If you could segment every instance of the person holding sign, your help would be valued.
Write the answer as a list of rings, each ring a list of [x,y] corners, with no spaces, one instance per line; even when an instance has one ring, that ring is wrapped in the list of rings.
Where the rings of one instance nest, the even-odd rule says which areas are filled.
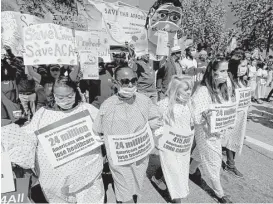
[[[193,159],[190,166],[190,178],[194,179],[198,174],[197,168],[200,164],[200,171],[208,180],[207,182],[214,191],[217,197],[219,202],[223,203],[230,202],[229,198],[225,195],[220,181],[220,173],[222,161],[222,153],[221,138],[224,134],[220,132],[216,133],[210,133],[210,118],[212,114],[212,109],[209,107],[214,104],[223,104],[228,102],[230,97],[228,93],[227,87],[228,69],[228,62],[224,60],[215,59],[209,63],[200,86],[194,94],[192,99],[193,103],[194,116],[195,122],[195,133],[196,147],[191,155]]]
[[[101,175],[103,167],[103,160],[99,146],[103,143],[98,143],[92,130],[92,122],[96,117],[98,110],[93,106],[89,104],[80,102],[82,101],[75,82],[71,81],[68,77],[59,77],[54,84],[52,89],[54,97],[54,104],[53,108],[41,107],[35,114],[31,122],[21,130],[26,132],[25,137],[17,137],[22,143],[27,141],[32,152],[26,154],[20,153],[25,156],[20,158],[28,164],[28,168],[35,168],[42,189],[48,202],[53,203],[67,203],[71,202],[84,203],[103,203],[104,199],[104,189]],[[8,136],[4,135],[5,139],[9,140]]]
[[[247,111],[251,101],[251,88],[246,87],[248,83],[247,80],[247,61],[244,52],[241,50],[236,50],[231,58],[229,62],[229,68],[228,70],[232,86],[231,90],[233,90],[232,96],[235,96],[235,92],[237,92],[236,96],[236,100],[238,104],[237,121],[234,128],[227,131],[224,138],[222,143],[223,147],[226,147],[227,162],[225,163],[227,164],[224,169],[226,171],[237,177],[243,177],[243,174],[237,170],[234,159],[236,154],[241,153],[242,148],[245,135],[247,119]]]
[[[143,187],[144,180],[146,177],[146,171],[148,166],[149,154],[154,149],[154,143],[151,130],[154,130],[158,128],[162,125],[161,116],[157,107],[147,96],[137,92],[137,78],[135,73],[130,67],[120,67],[115,70],[114,77],[118,92],[117,94],[110,97],[101,105],[99,112],[93,126],[93,131],[104,138],[104,140],[110,169],[113,177],[116,197],[117,201],[132,203],[134,195],[139,195]]]
[[[167,97],[158,103],[160,111],[162,112],[164,120],[164,125],[155,131],[155,136],[159,136],[158,143],[161,164],[163,172],[168,188],[171,197],[175,203],[181,203],[181,199],[186,197],[189,193],[188,179],[189,177],[189,169],[191,148],[194,136],[193,129],[193,116],[190,98],[192,91],[192,87],[193,85],[191,77],[183,76],[173,76],[166,93]]]

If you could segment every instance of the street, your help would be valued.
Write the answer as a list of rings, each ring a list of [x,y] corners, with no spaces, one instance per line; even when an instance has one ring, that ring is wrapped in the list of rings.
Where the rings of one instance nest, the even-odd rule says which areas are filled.
[[[252,104],[250,111],[252,115],[249,119],[247,126],[245,142],[241,156],[236,157],[236,167],[244,174],[244,178],[237,178],[222,170],[221,175],[221,181],[226,195],[230,195],[231,200],[235,203],[273,203],[273,172],[272,174],[273,166],[273,102],[265,103],[261,105],[256,104]],[[141,203],[162,203],[171,202],[167,191],[162,192],[162,191],[156,189],[149,180],[155,172],[160,163],[159,157],[155,151],[154,154],[150,155],[150,163],[147,172],[147,178],[145,181],[145,186],[142,193],[142,197],[137,201]],[[189,180],[190,195],[182,201],[186,203],[210,203],[217,202],[209,195],[209,191],[203,181],[201,187]],[[110,183],[107,192],[107,203],[115,203],[115,196]]]

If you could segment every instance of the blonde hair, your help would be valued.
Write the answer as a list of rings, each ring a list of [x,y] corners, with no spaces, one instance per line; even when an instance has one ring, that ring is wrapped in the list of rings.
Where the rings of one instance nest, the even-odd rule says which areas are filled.
[[[180,76],[174,75],[171,80],[168,87],[166,94],[168,98],[168,109],[166,115],[167,118],[170,123],[175,121],[174,116],[174,111],[173,113],[174,106],[176,102],[178,89],[181,88],[182,84],[184,83],[188,85],[189,89],[193,90],[193,82],[192,77],[188,76]]]

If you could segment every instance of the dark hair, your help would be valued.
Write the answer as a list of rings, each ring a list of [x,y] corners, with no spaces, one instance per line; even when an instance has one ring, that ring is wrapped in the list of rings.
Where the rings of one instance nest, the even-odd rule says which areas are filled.
[[[152,9],[157,10],[160,6],[164,4],[171,3],[176,7],[181,7],[182,9],[182,5],[180,1],[181,0],[157,0],[149,10],[148,14],[146,18],[145,28],[148,29],[149,20],[152,14]]]
[[[228,72],[231,79],[232,83],[236,83],[232,85],[236,85],[240,88],[239,81],[245,86],[247,85],[247,80],[244,79],[244,76],[248,74],[247,73],[243,76],[238,77],[238,68],[240,64],[243,60],[246,60],[246,58],[245,54],[243,50],[237,49],[239,50],[235,50],[232,54],[231,52],[231,59],[229,60],[228,67]]]
[[[16,68],[12,67],[6,60],[7,59],[1,59],[1,81],[11,80],[15,80],[16,78]],[[5,72],[6,69],[7,75]]]
[[[53,94],[54,92],[54,90],[56,86],[67,87],[68,87],[72,88],[75,93],[76,93],[75,104],[72,106],[75,107],[81,102],[82,102],[82,98],[80,93],[77,87],[77,84],[73,81],[71,80],[69,76],[61,76],[53,83],[52,92]],[[55,98],[54,101],[55,103]]]
[[[217,90],[217,89],[214,77],[214,72],[217,71],[220,65],[221,64],[228,61],[225,59],[217,59],[217,58],[211,61],[210,61],[207,67],[202,80],[201,83],[201,85],[206,86],[210,94],[212,101],[215,102],[221,103],[221,101],[218,95]],[[223,99],[227,101],[229,100],[227,82],[224,83],[219,85],[219,88]]]

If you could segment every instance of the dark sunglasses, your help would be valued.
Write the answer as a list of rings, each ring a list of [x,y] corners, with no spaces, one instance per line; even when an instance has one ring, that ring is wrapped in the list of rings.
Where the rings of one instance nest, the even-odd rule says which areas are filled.
[[[54,68],[49,71],[58,72],[61,70],[57,68]]]
[[[138,79],[135,77],[130,80],[131,79],[123,79],[119,80],[120,84],[123,85],[129,85],[131,83],[133,85],[135,85],[137,83]]]

